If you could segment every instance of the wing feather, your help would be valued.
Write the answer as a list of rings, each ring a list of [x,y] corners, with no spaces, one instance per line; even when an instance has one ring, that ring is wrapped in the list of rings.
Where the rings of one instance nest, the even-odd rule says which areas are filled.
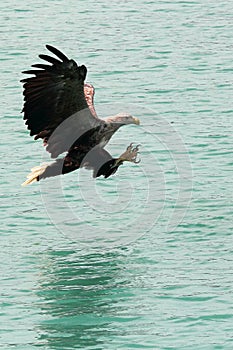
[[[50,63],[55,64],[61,64],[62,62],[53,57],[49,56],[45,54],[40,54],[39,57],[40,58]]]
[[[60,51],[54,47],[50,45],[48,45],[47,43],[46,48],[56,56],[62,60],[60,61],[66,62],[70,61],[69,60],[67,56]]]

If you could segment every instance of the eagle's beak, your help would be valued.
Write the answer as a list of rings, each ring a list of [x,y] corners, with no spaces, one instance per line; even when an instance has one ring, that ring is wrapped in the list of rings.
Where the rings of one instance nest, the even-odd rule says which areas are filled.
[[[138,118],[134,117],[133,118],[134,122],[136,125],[140,125],[140,120]]]

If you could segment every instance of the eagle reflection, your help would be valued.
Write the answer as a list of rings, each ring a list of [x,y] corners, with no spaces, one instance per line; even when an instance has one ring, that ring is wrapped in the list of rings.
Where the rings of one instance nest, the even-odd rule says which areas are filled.
[[[46,319],[39,325],[40,341],[53,348],[69,349],[72,348],[87,348],[101,349],[101,344],[106,343],[106,337],[112,336],[117,332],[113,323],[119,319],[122,307],[118,304],[125,295],[125,291],[122,288],[126,281],[121,277],[121,271],[124,265],[122,255],[114,253],[102,254],[93,254],[77,257],[77,253],[69,252],[53,251],[47,258],[40,280],[39,289],[37,293],[41,301],[39,306]],[[131,296],[127,291],[127,297]]]

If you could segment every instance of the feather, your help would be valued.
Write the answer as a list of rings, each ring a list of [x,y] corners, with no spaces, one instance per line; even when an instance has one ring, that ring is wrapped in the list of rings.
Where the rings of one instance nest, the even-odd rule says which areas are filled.
[[[40,58],[46,61],[55,65],[59,64],[63,63],[62,62],[50,56],[44,54],[40,54],[39,57]]]
[[[46,45],[46,48],[54,54],[64,62],[66,62],[70,60],[60,51],[54,47],[50,45]]]

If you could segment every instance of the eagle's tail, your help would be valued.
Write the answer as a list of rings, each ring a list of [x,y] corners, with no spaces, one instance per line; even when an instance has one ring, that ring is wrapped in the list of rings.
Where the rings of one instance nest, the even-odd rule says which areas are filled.
[[[32,184],[34,182],[39,181],[40,176],[43,174],[48,166],[48,164],[42,164],[42,165],[34,167],[31,169],[31,173],[27,175],[27,179],[23,184],[22,182],[22,186],[27,186],[25,185]]]

